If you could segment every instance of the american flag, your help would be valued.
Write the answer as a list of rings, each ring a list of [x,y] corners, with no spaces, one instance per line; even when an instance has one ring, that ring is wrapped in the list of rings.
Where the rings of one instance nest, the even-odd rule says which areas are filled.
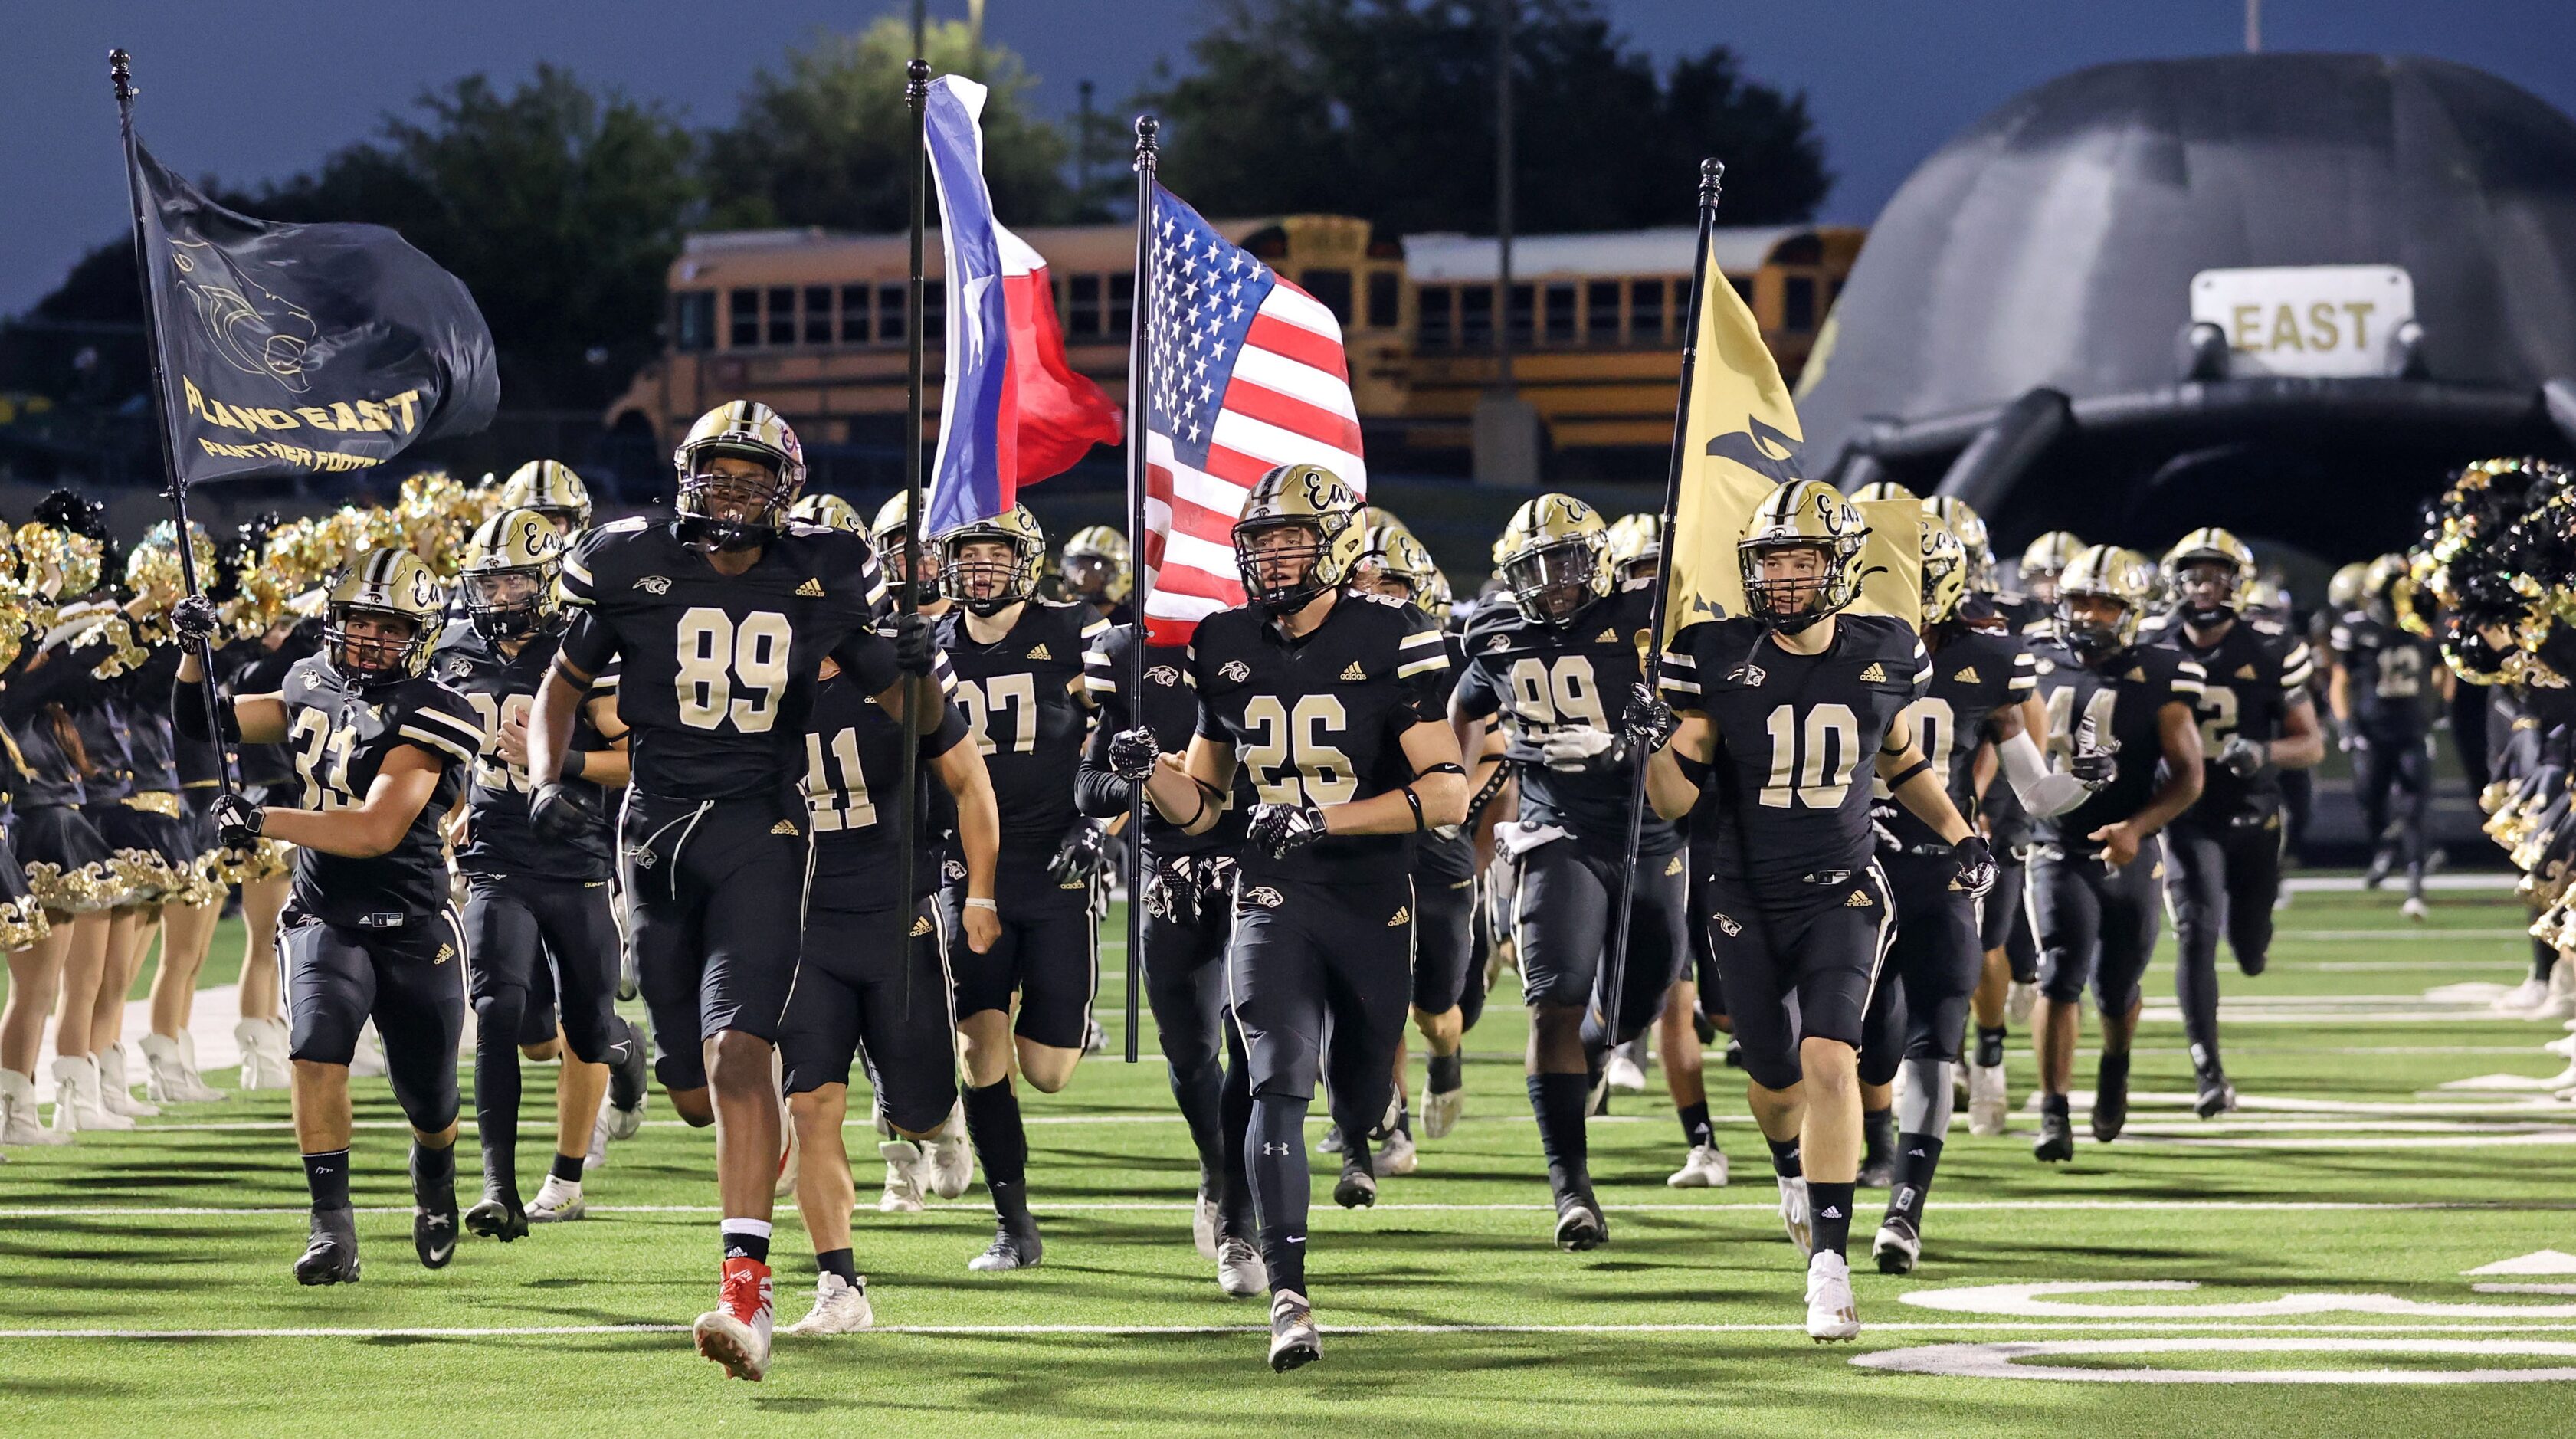
[[[1194,209],[1157,184],[1154,190],[1149,308],[1146,323],[1148,487],[1143,557],[1152,583],[1144,613],[1152,644],[1186,644],[1201,616],[1244,603],[1230,533],[1251,486],[1273,466],[1300,462],[1322,465],[1364,499],[1367,479],[1340,326],[1328,308],[1244,250],[1226,241]]]

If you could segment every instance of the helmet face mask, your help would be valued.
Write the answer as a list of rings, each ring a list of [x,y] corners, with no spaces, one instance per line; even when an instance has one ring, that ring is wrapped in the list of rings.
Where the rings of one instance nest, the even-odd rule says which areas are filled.
[[[1839,607],[1825,604],[1832,586],[1832,565],[1828,547],[1819,543],[1801,542],[1749,547],[1744,558],[1746,599],[1750,612],[1772,628],[1789,633],[1801,631]]]
[[[1968,587],[1969,558],[1964,546],[1940,521],[1927,512],[1921,522],[1921,550],[1920,623],[1925,628],[1952,620]]]
[[[1059,571],[1068,592],[1096,605],[1120,603],[1132,593],[1131,551],[1126,536],[1110,526],[1092,525],[1075,532],[1065,543]]]
[[[2097,545],[2086,549],[2064,568],[2055,605],[2060,642],[2085,665],[2097,665],[2134,645],[2141,620],[2148,605],[2154,569],[2141,556],[2119,547]]]
[[[1858,512],[1838,491],[1820,481],[1794,480],[1781,483],[1757,508],[1737,543],[1740,575],[1748,613],[1767,628],[1782,634],[1797,634],[1853,603],[1859,596],[1862,549],[1869,531]]]
[[[546,515],[533,507],[502,511],[476,532],[469,543],[458,579],[470,623],[485,638],[499,640],[529,635],[551,625],[560,613],[560,598],[556,589],[563,543]]]
[[[1570,539],[1520,552],[1504,565],[1504,574],[1517,606],[1531,619],[1560,624],[1569,623],[1600,591],[1603,574],[1592,546]]]
[[[1275,615],[1299,610],[1333,586],[1318,578],[1328,547],[1321,526],[1313,521],[1290,519],[1255,525],[1237,525],[1233,538],[1246,596]]]
[[[344,682],[362,688],[425,674],[445,601],[444,589],[425,563],[405,549],[375,549],[360,554],[334,578],[329,587],[321,654],[325,664]]]
[[[1002,514],[951,530],[938,538],[938,590],[974,614],[990,616],[1028,599],[1034,590],[1046,540],[1033,515],[1022,505]]]
[[[404,678],[412,672],[409,661],[413,652],[423,648],[424,631],[412,617],[386,611],[348,606],[333,606],[326,627],[326,649],[333,669],[346,679],[362,685]]]
[[[527,635],[538,628],[541,621],[541,604],[550,581],[543,571],[532,569],[493,569],[469,573],[460,577],[469,618],[477,632],[488,638],[507,638]]]
[[[678,482],[675,510],[682,540],[705,552],[749,550],[765,544],[779,533],[802,489],[806,473],[800,444],[789,425],[765,404],[732,400],[702,415],[673,453]]]
[[[1231,533],[1240,582],[1249,601],[1275,617],[1297,612],[1347,581],[1360,558],[1364,537],[1358,523],[1356,501],[1337,476],[1315,464],[1291,464],[1270,469],[1255,484]]]
[[[2214,626],[2235,616],[2239,574],[2233,563],[2214,557],[2197,557],[2175,569],[2171,583],[2173,596],[2187,623],[2200,626]]]

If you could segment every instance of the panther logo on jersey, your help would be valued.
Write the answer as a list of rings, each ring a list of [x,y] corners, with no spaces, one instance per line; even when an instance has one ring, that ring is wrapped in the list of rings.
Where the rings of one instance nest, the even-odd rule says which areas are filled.
[[[638,578],[634,583],[633,588],[658,597],[667,594],[673,582],[670,577],[659,575],[646,575]]]
[[[943,875],[951,881],[962,881],[967,878],[967,870],[962,861],[953,858],[946,861],[943,866]]]
[[[1166,687],[1175,686],[1181,682],[1181,674],[1177,667],[1166,664],[1151,667],[1147,672],[1147,678],[1155,684]]]
[[[1240,659],[1226,662],[1219,670],[1220,678],[1229,683],[1243,683],[1249,679],[1251,672],[1250,666]]]
[[[463,680],[471,675],[474,667],[472,660],[461,656],[450,663],[446,677],[451,681]]]
[[[1711,911],[1711,922],[1729,938],[1740,937],[1743,928],[1740,922],[1721,912]]]
[[[1275,909],[1284,904],[1284,897],[1280,891],[1268,886],[1257,886],[1246,891],[1243,897],[1246,902],[1261,907]]]

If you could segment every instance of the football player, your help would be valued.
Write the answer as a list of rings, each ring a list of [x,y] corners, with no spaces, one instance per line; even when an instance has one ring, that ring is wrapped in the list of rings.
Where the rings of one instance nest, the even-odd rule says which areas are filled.
[[[945,532],[935,540],[942,592],[952,606],[937,619],[937,638],[956,676],[955,700],[989,772],[1001,821],[1001,849],[994,898],[999,900],[1000,938],[986,951],[970,950],[952,935],[949,955],[966,1068],[965,1119],[998,1217],[995,1238],[968,1266],[977,1271],[1013,1270],[1040,1263],[1044,1245],[1026,1199],[1027,1144],[1012,1073],[1041,1093],[1056,1093],[1068,1083],[1085,1050],[1098,979],[1092,885],[1102,868],[1104,833],[1075,809],[1075,781],[1089,718],[1083,653],[1109,623],[1087,604],[1032,598],[1046,546],[1042,530],[1024,505]],[[963,890],[972,879],[951,873],[951,908],[992,907]]]
[[[1128,601],[1133,581],[1130,548],[1125,534],[1108,525],[1091,525],[1075,532],[1064,545],[1059,571],[1067,597],[1090,605],[1106,621],[1114,625],[1131,622],[1132,614]]]
[[[566,795],[564,769],[580,708],[609,661],[622,660],[619,718],[631,728],[631,779],[620,829],[628,932],[657,1050],[656,1071],[684,1120],[716,1126],[722,1256],[720,1303],[692,1325],[698,1353],[753,1381],[767,1372],[773,1316],[768,1252],[775,1184],[780,1173],[782,1104],[773,1072],[776,1037],[798,967],[810,848],[808,812],[801,794],[805,725],[824,658],[898,716],[906,697],[936,713],[935,650],[927,621],[909,615],[891,643],[873,628],[888,595],[869,546],[857,536],[792,523],[786,515],[805,479],[801,447],[789,426],[763,404],[732,400],[701,416],[675,449],[678,493],[672,520],[628,519],[589,531],[563,563],[563,589],[575,614],[529,720],[530,825],[541,837],[568,832],[586,819]]]
[[[1478,746],[1491,717],[1500,715],[1520,796],[1518,817],[1497,836],[1518,860],[1519,878],[1511,924],[1530,1021],[1525,1074],[1556,1209],[1554,1240],[1568,1251],[1590,1250],[1609,1238],[1588,1165],[1586,1115],[1608,1046],[1628,1041],[1650,1024],[1687,958],[1687,870],[1679,827],[1652,817],[1643,825],[1633,867],[1623,866],[1637,764],[1610,710],[1642,680],[1641,646],[1651,640],[1652,589],[1615,589],[1606,527],[1596,510],[1569,495],[1546,494],[1521,505],[1497,547],[1509,601],[1480,609],[1464,637],[1465,660],[1448,713],[1461,748]],[[1601,994],[1622,889],[1633,881],[1628,956],[1618,995]],[[1693,1147],[1714,1141],[1704,1110],[1682,1122]]]
[[[293,1273],[306,1286],[355,1282],[361,1267],[349,1185],[348,1068],[361,1026],[372,1017],[383,1039],[392,1091],[412,1130],[413,1240],[423,1266],[442,1269],[453,1257],[458,1227],[453,1150],[459,1104],[456,1071],[464,1008],[465,933],[451,903],[439,820],[458,797],[485,740],[480,720],[462,695],[428,677],[431,648],[446,597],[428,566],[407,551],[374,548],[357,555],[329,586],[323,648],[288,671],[279,692],[237,697],[224,720],[226,741],[291,744],[304,793],[298,807],[258,806],[239,793],[220,794],[208,810],[222,845],[246,851],[265,835],[296,846],[292,901],[279,934],[290,1012],[293,1112],[311,1200],[309,1243]],[[211,602],[193,595],[173,607],[173,627],[190,643],[173,688],[174,725],[193,738],[208,739],[195,640],[211,637],[218,623]]]
[[[504,481],[499,498],[500,510],[525,509],[534,511],[548,520],[567,547],[590,526],[593,508],[585,483],[567,466],[555,460],[537,460],[522,464]]]
[[[1615,522],[1608,529],[1610,553],[1618,584],[1621,588],[1650,584],[1659,571],[1662,554],[1658,515],[1632,512]]]
[[[826,659],[807,723],[804,790],[814,832],[814,873],[800,973],[778,1039],[796,1142],[797,1197],[816,1256],[817,1290],[813,1308],[785,1332],[814,1335],[858,1331],[874,1322],[865,1277],[857,1272],[849,1222],[856,1190],[842,1134],[853,1060],[865,1058],[889,1181],[883,1212],[918,1211],[924,1172],[947,1198],[963,1192],[972,1169],[963,1132],[951,1132],[958,1099],[955,1035],[946,954],[948,911],[938,903],[942,854],[916,823],[911,896],[897,896],[897,835],[904,727]],[[992,899],[999,821],[984,761],[955,705],[945,702],[919,726],[916,815],[929,813],[931,773],[953,806],[964,897]],[[993,907],[973,904],[958,911],[969,952],[989,951],[1002,927]],[[797,506],[808,521],[856,533],[862,528],[855,512],[834,496],[810,496]]]
[[[616,718],[615,670],[600,675],[578,721],[565,766],[571,796],[584,822],[542,839],[528,825],[527,715],[561,640],[563,615],[558,584],[564,543],[546,514],[511,508],[486,521],[467,546],[458,580],[467,618],[449,626],[432,657],[432,673],[471,702],[487,736],[469,782],[457,859],[466,880],[467,982],[477,1021],[474,1100],[484,1167],[484,1197],[464,1215],[469,1232],[507,1242],[525,1235],[529,1224],[581,1218],[583,1166],[613,1063],[627,1071],[630,1091],[639,1093],[646,1061],[640,1033],[613,1009],[622,945],[608,888],[614,848],[604,798],[627,780],[624,728]],[[533,1205],[521,1207],[515,1162],[522,1045],[540,1060],[568,1047],[558,1084],[556,1154]],[[532,992],[554,996],[552,1004],[531,1001]]]
[[[2086,546],[2078,537],[2066,531],[2048,531],[2035,538],[2026,548],[2018,563],[2020,595],[2002,597],[1999,605],[2020,634],[2044,639],[2054,637],[2060,577],[2065,569]]]
[[[2259,976],[2266,966],[2280,877],[2283,836],[2281,774],[2316,764],[2324,755],[2323,737],[2306,689],[2314,668],[2304,640],[2249,614],[2256,575],[2252,551],[2226,529],[2208,527],[2186,534],[2161,560],[2176,605],[2156,642],[2201,665],[2207,682],[2195,708],[2205,762],[2201,795],[2163,832],[2164,884],[2178,948],[2175,983],[2196,1079],[2195,1111],[2206,1119],[2236,1107],[2219,1052],[2216,950],[2223,931],[2242,973]]]
[[[1958,814],[1903,711],[1925,692],[1932,664],[1910,624],[1887,616],[1842,613],[1859,597],[1866,529],[1857,509],[1821,481],[1783,481],[1757,508],[1737,543],[1748,616],[1693,623],[1674,637],[1662,661],[1665,698],[1642,690],[1632,698],[1627,729],[1632,745],[1652,752],[1647,785],[1657,813],[1670,820],[1688,815],[1708,871],[1710,940],[1748,1075],[1751,1108],[1772,1152],[1785,1228],[1808,1262],[1807,1331],[1818,1341],[1852,1339],[1859,1329],[1846,1255],[1862,1135],[1857,1056],[1868,999],[1893,918],[1893,898],[1874,858],[1869,785],[1858,777],[1864,761],[1949,851],[1960,892],[1977,897],[1994,879],[1988,849]]]
[[[1467,793],[1456,744],[1443,717],[1451,670],[1438,627],[1413,606],[1343,591],[1363,538],[1349,489],[1322,467],[1297,463],[1268,470],[1249,492],[1232,533],[1247,603],[1199,621],[1189,661],[1200,719],[1186,756],[1166,754],[1142,726],[1112,737],[1111,767],[1147,790],[1161,816],[1196,835],[1216,827],[1241,767],[1259,796],[1247,819],[1229,983],[1251,1065],[1250,1175],[1271,1302],[1271,1367],[1283,1371],[1319,1359],[1321,1346],[1305,1278],[1309,1173],[1302,1128],[1320,1070],[1328,1070],[1331,1111],[1346,1140],[1336,1202],[1359,1208],[1375,1199],[1368,1133],[1386,1111],[1411,983],[1415,905],[1409,862],[1415,834],[1465,821]],[[1328,1023],[1334,1033],[1327,1060],[1320,1043]]]
[[[1233,898],[1242,838],[1254,796],[1248,774],[1237,774],[1233,797],[1212,828],[1189,834],[1148,805],[1145,817],[1141,969],[1172,1092],[1199,1158],[1200,1182],[1193,1214],[1193,1240],[1202,1258],[1215,1261],[1220,1289],[1232,1297],[1253,1297],[1268,1289],[1244,1150],[1252,1107],[1248,1061],[1239,1027],[1232,1022],[1224,961],[1234,929]],[[1184,752],[1197,721],[1197,698],[1189,677],[1187,646],[1147,644],[1141,701],[1127,696],[1136,630],[1131,622],[1099,634],[1084,655],[1086,679],[1099,719],[1086,743],[1077,784],[1082,812],[1111,822],[1129,813],[1135,786],[1111,767],[1112,740],[1139,726],[1151,732],[1157,752]]]
[[[2139,626],[2150,603],[2152,565],[2132,551],[2098,544],[2079,553],[2058,578],[2059,642],[2039,650],[2039,687],[2048,713],[2051,744],[2068,772],[2097,791],[2072,810],[2040,820],[2028,880],[2041,952],[2034,1029],[2042,1093],[2042,1129],[2033,1154],[2044,1163],[2070,1160],[2074,1149],[2068,1094],[2083,992],[2091,984],[2104,1029],[2091,1129],[2098,1143],[2115,1140],[2125,1123],[2131,1046],[2141,1003],[2140,981],[2151,959],[2158,928],[2157,852],[2146,843],[2192,803],[2201,790],[2203,767],[2197,714],[2206,672],[2179,651],[2138,644]]]
[[[2453,678],[2434,645],[2401,629],[2396,621],[2414,592],[2404,556],[2389,554],[2371,562],[2362,581],[2359,607],[2339,617],[2329,633],[2333,662],[2329,698],[2344,749],[2352,756],[2356,790],[2375,851],[2362,879],[2373,890],[2402,862],[2407,890],[2401,912],[2418,922],[2428,917],[2422,881],[2426,857],[2424,830],[2432,789],[2432,715],[2449,702]]]

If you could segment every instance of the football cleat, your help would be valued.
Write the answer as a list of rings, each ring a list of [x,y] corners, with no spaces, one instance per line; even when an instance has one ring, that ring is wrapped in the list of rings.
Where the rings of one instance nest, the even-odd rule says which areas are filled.
[[[1108,1032],[1095,1015],[1088,1022],[1085,1046],[1085,1053],[1097,1054],[1105,1052],[1108,1047]]]
[[[1886,1189],[1893,1185],[1893,1155],[1884,1154],[1873,1158],[1866,1159],[1857,1171],[1856,1187],[1868,1189]]]
[[[1320,1335],[1312,1314],[1311,1306],[1303,1295],[1291,1290],[1282,1290],[1273,1295],[1271,1310],[1272,1341],[1268,1361],[1275,1372],[1285,1372],[1320,1359]]]
[[[1571,1193],[1559,1197],[1556,1202],[1557,1216],[1554,1233],[1555,1244],[1570,1252],[1584,1252],[1600,1246],[1608,1241],[1606,1220],[1593,1196],[1585,1193]]]
[[[452,1184],[426,1196],[417,1195],[412,1232],[417,1257],[424,1267],[433,1270],[442,1269],[452,1261],[458,1241],[458,1211]],[[525,1233],[523,1217],[520,1232]]]
[[[1219,1207],[1215,1198],[1203,1187],[1195,1197],[1192,1219],[1192,1234],[1194,1246],[1202,1258],[1213,1260],[1219,1257],[1218,1235]]]
[[[2099,1075],[2090,1118],[2091,1133],[2098,1143],[2110,1143],[2116,1140],[2125,1127],[2128,1110],[2128,1078],[2125,1068],[2116,1075],[2106,1069]]]
[[[1902,1215],[1892,1214],[1885,1217],[1875,1237],[1872,1253],[1879,1271],[1888,1275],[1906,1275],[1913,1271],[1919,1259],[1921,1247],[1920,1235],[1912,1221]]]
[[[2268,967],[2268,952],[2257,951],[2249,955],[2243,952],[2237,952],[2235,956],[2238,967],[2245,977],[2260,977]]]
[[[966,1130],[961,1100],[952,1109],[938,1130],[922,1144],[925,1160],[921,1173],[931,1194],[944,1200],[953,1200],[963,1195],[972,1182],[974,1167],[973,1151]]]
[[[985,1251],[969,1261],[968,1270],[978,1272],[1001,1272],[1037,1266],[1042,1260],[1043,1244],[1033,1221],[1017,1229],[1006,1220],[998,1224],[995,1238]]]
[[[849,1333],[873,1327],[873,1311],[867,1295],[865,1277],[860,1275],[855,1284],[842,1278],[837,1274],[825,1273],[818,1276],[815,1303],[803,1318],[784,1328],[783,1333],[802,1336]]]
[[[1817,1342],[1847,1342],[1857,1337],[1860,1329],[1846,1258],[1830,1252],[1813,1254],[1809,1260],[1807,1294],[1807,1333]]]
[[[1790,1242],[1805,1256],[1812,1254],[1812,1225],[1809,1209],[1807,1180],[1802,1177],[1777,1177],[1779,1196],[1779,1214]]]
[[[2422,923],[2429,920],[2430,912],[2425,900],[2419,895],[2410,895],[2401,903],[2400,912],[2403,917],[2411,921]]]
[[[649,1096],[649,1058],[647,1045],[640,1031],[630,1020],[622,1025],[625,1037],[611,1047],[610,1061],[613,1071],[609,1101],[603,1104],[600,1116],[610,1140],[621,1141],[633,1138],[643,1123]],[[631,1089],[633,1100],[632,1106],[620,1106],[613,1101],[620,1089]]]
[[[1633,1093],[1642,1092],[1646,1087],[1647,1079],[1642,1062],[1644,1047],[1642,1039],[1612,1049],[1606,1058],[1603,1074],[1604,1082],[1611,1088]]]
[[[1429,1090],[1423,1095],[1422,1134],[1425,1139],[1436,1140],[1445,1138],[1454,1128],[1462,1114],[1464,1092],[1462,1088],[1448,1090]]]
[[[549,1173],[534,1199],[525,1206],[526,1223],[533,1224],[569,1222],[581,1219],[587,1211],[581,1188],[578,1182],[566,1182]]]
[[[1677,1188],[1725,1188],[1729,1178],[1728,1161],[1722,1150],[1713,1144],[1693,1145],[1683,1167],[1668,1177],[1667,1186]]]
[[[884,1187],[877,1206],[881,1213],[918,1213],[924,1208],[920,1178],[923,1156],[918,1144],[906,1139],[893,1139],[880,1142],[878,1149],[886,1164]]]
[[[2037,996],[2037,984],[2018,981],[2008,983],[2006,1006],[2007,1022],[2016,1027],[2026,1025],[2035,1007]]]
[[[1328,1125],[1324,1134],[1318,1142],[1317,1152],[1337,1155],[1343,1151],[1344,1141],[1342,1133],[1338,1125]]]
[[[1334,1202],[1346,1209],[1366,1208],[1374,1205],[1377,1195],[1377,1183],[1366,1145],[1362,1144],[1345,1151],[1341,1172],[1333,1191]]]
[[[2232,1085],[2221,1073],[2211,1072],[2199,1075],[2194,1111],[2199,1118],[2206,1120],[2237,1109],[2237,1095]]]
[[[1967,1075],[1969,1087],[1968,1118],[1970,1134],[1980,1136],[1998,1136],[2006,1131],[2009,1106],[2005,1069],[2001,1064],[1989,1066],[1970,1064],[1963,1067]]]
[[[353,1210],[343,1208],[311,1213],[308,1248],[293,1264],[293,1272],[300,1285],[316,1286],[359,1282],[360,1264]]]
[[[2062,1163],[2074,1158],[2074,1143],[2071,1118],[2064,1113],[2042,1110],[2041,1136],[2033,1143],[2034,1159],[2044,1163]]]
[[[2362,877],[2362,885],[2365,890],[2376,890],[2383,884],[2394,866],[2395,857],[2393,851],[2382,847],[2374,853]]]
[[[1244,1238],[1225,1236],[1219,1240],[1216,1257],[1218,1282],[1222,1291],[1230,1297],[1255,1297],[1267,1289],[1268,1271],[1256,1245]]]
[[[1388,1175],[1400,1176],[1412,1174],[1416,1170],[1418,1162],[1417,1146],[1409,1130],[1401,1127],[1388,1131],[1378,1148],[1373,1168]]]
[[[699,1316],[692,1329],[698,1354],[723,1366],[730,1377],[759,1382],[765,1375],[769,1360],[774,1319],[772,1277],[768,1265],[740,1256],[724,1260],[718,1307]]]
[[[517,1195],[507,1189],[487,1188],[481,1201],[464,1214],[465,1229],[478,1236],[509,1242],[528,1234],[529,1219]]]

